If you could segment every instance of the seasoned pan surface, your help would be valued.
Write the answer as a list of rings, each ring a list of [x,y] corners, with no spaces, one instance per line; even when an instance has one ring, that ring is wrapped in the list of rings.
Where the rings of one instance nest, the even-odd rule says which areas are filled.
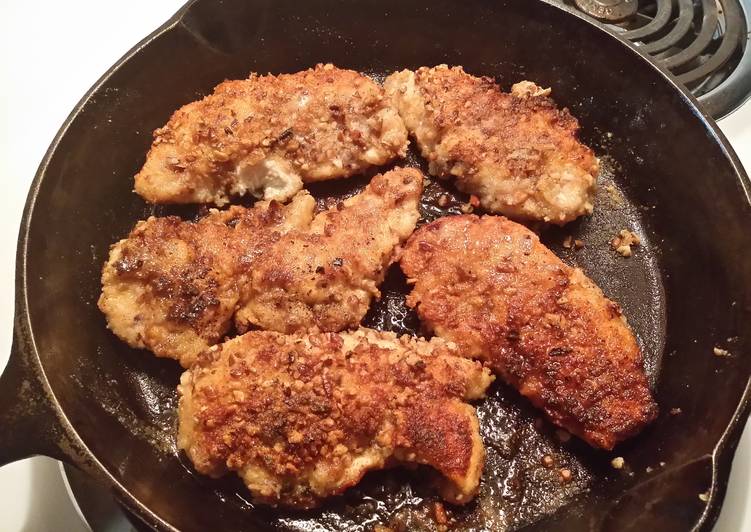
[[[111,243],[124,236],[136,221],[154,213],[196,217],[197,209],[149,207],[131,192],[133,178],[150,143],[150,131],[164,123],[175,108],[207,93],[222,79],[244,77],[249,71],[293,72],[326,60],[379,77],[401,68],[442,63],[461,64],[471,73],[494,76],[504,88],[525,77],[553,89],[553,97],[581,120],[583,138],[604,160],[595,215],[560,229],[542,229],[542,239],[568,263],[581,266],[623,308],[643,347],[662,413],[654,425],[610,454],[592,450],[575,439],[565,440],[513,391],[499,384],[479,408],[488,455],[482,490],[476,502],[463,508],[446,508],[453,527],[463,530],[493,530],[526,525],[563,530],[709,527],[719,510],[733,449],[749,402],[743,399],[749,373],[747,325],[751,319],[751,280],[748,181],[724,140],[681,91],[635,51],[581,19],[542,2],[522,0],[453,2],[345,1],[278,2],[229,0],[194,2],[111,71],[75,111],[43,163],[28,203],[20,247],[18,338],[49,389],[65,427],[64,454],[111,483],[122,502],[153,527],[192,530],[368,530],[378,523],[401,529],[437,529],[429,471],[392,470],[369,475],[362,484],[317,512],[293,513],[251,507],[239,482],[209,480],[194,474],[174,447],[177,365],[128,348],[108,332],[96,307],[100,269]],[[418,335],[418,321],[404,306],[405,282],[396,265],[389,273],[382,300],[373,307],[365,324]],[[460,210],[467,199],[446,183],[431,179],[422,206],[423,222]],[[643,243],[628,260],[616,255],[608,243],[622,228],[638,232]],[[322,207],[328,198],[352,194],[368,180],[364,177],[312,188]],[[565,249],[561,242],[570,235],[585,242],[582,250]],[[715,345],[730,350],[732,357],[714,357]],[[626,467],[614,470],[609,461],[622,455]],[[445,210],[436,201],[444,192],[452,198]],[[406,164],[420,165],[413,153]],[[697,496],[707,491],[708,504]]]

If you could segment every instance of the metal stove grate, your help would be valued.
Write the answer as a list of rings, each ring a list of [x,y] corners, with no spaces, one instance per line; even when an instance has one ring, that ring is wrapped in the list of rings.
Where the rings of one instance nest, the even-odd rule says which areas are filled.
[[[747,13],[739,0],[564,0],[570,5],[608,26],[624,38],[634,43],[672,73],[696,95],[707,111],[716,118],[725,116],[745,101],[751,93],[751,52],[747,43],[749,39]]]

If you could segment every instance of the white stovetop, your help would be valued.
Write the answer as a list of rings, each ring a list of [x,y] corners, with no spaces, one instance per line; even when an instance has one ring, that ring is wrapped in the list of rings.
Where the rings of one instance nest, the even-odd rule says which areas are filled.
[[[15,252],[18,227],[29,184],[51,140],[71,109],[101,74],[133,45],[160,25],[180,7],[184,0],[131,0],[127,2],[110,2],[98,0],[38,1],[0,0],[0,102],[0,184],[0,211],[5,213],[0,223],[0,248],[5,250],[0,259],[0,368],[4,367],[10,349],[13,316]],[[55,461],[45,458],[32,458],[0,468],[0,529],[9,532],[86,531],[85,526],[70,503]],[[731,532],[751,529],[751,429],[747,427],[735,462],[728,494],[716,532]],[[721,126],[734,145],[747,168],[751,169],[751,101],[745,108],[722,122]]]

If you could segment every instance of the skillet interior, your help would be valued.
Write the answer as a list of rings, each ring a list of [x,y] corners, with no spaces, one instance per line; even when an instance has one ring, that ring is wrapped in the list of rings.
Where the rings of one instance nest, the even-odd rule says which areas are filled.
[[[525,1],[342,2],[315,0],[304,3],[229,0],[195,2],[176,26],[153,41],[113,72],[83,106],[50,158],[31,216],[25,280],[33,338],[52,390],[83,442],[128,492],[170,524],[181,529],[369,529],[377,521],[413,529],[432,529],[432,493],[422,472],[385,472],[369,476],[364,484],[318,513],[294,514],[250,508],[236,482],[212,482],[191,473],[174,450],[177,365],[128,348],[108,332],[95,304],[99,291],[99,270],[110,245],[153,209],[131,193],[132,177],[142,162],[154,128],[163,124],[175,108],[205,94],[223,78],[242,78],[250,71],[292,72],[326,60],[378,76],[400,68],[441,63],[463,64],[469,72],[496,76],[504,88],[525,77],[553,87],[555,99],[581,119],[583,139],[606,157],[604,182],[612,182],[620,194],[601,189],[595,216],[560,230],[548,230],[542,236],[565,261],[580,264],[626,312],[643,345],[653,379],[663,367],[656,394],[663,411],[655,425],[611,455],[590,450],[575,440],[561,446],[547,423],[535,430],[536,412],[501,385],[480,408],[489,455],[483,490],[477,503],[453,513],[460,528],[478,530],[530,524],[576,530],[586,527],[629,529],[646,525],[679,530],[698,522],[706,506],[697,496],[712,485],[712,452],[733,417],[749,375],[748,341],[742,330],[751,315],[751,264],[744,257],[751,244],[747,229],[751,214],[746,193],[721,145],[680,94],[637,55],[580,20],[544,4]],[[397,268],[388,279],[385,297],[368,316],[367,323],[412,332],[417,322],[400,304],[405,289]],[[630,260],[617,257],[606,244],[622,227],[638,231],[646,242]],[[363,180],[315,187],[318,197],[351,193]],[[570,233],[586,242],[583,251],[564,250],[559,244]],[[629,467],[617,472],[608,464],[613,455],[623,456]],[[720,359],[711,354],[715,344],[728,348],[734,357]],[[553,454],[560,463],[552,470],[541,466],[542,455]],[[559,467],[572,469],[575,481],[560,483]],[[423,204],[426,217],[435,216],[434,194]],[[188,217],[192,209],[176,209]]]

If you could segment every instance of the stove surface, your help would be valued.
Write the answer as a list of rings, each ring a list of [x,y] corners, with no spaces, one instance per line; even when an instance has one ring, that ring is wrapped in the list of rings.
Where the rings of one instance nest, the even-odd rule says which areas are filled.
[[[751,50],[746,46],[748,31],[746,12],[751,4],[750,0],[558,0],[594,18],[637,46],[679,79],[697,96],[706,110],[717,119],[726,116],[741,105],[751,91]]]
[[[0,322],[6,325],[0,329],[0,368],[5,366],[11,343],[13,314],[15,253],[18,226],[29,185],[40,161],[60,125],[83,94],[111,64],[133,45],[172,15],[182,4],[184,0],[131,0],[127,5],[93,0],[72,0],[68,2],[0,2],[0,42],[4,55],[0,65],[0,79],[3,80],[0,114],[0,174],[6,178],[0,205],[5,214],[0,225],[0,243],[6,251],[0,260]],[[57,462],[47,458],[32,458],[0,468],[0,529],[10,532],[84,531],[88,528],[68,494],[66,481]],[[725,504],[715,532],[751,531],[751,423],[745,430],[734,464]],[[751,168],[751,101],[719,122],[747,168]],[[120,532],[134,529],[117,511],[91,518],[96,531]],[[574,0],[581,5],[621,5],[620,9],[633,9],[636,0]],[[96,486],[79,477],[71,481],[76,490],[98,491]],[[104,508],[109,498],[102,489],[97,504]],[[622,11],[611,16],[628,18]],[[674,0],[675,5],[685,5],[684,0]]]

